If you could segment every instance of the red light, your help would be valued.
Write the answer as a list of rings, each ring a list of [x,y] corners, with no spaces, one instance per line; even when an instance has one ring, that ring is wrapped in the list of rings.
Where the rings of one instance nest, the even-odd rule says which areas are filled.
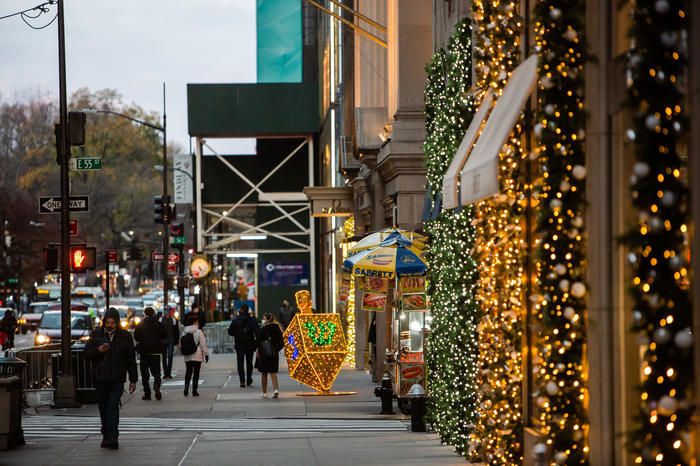
[[[72,261],[73,259],[73,266],[75,269],[79,269],[83,267],[83,264],[86,258],[84,254],[82,249],[78,249],[73,252]]]

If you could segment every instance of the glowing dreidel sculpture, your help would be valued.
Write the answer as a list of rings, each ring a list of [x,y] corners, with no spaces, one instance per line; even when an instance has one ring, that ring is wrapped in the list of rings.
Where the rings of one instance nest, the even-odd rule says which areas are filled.
[[[330,389],[338,374],[347,353],[346,342],[339,314],[312,313],[310,293],[305,289],[294,294],[299,311],[294,317],[284,333],[285,354],[288,364],[290,377],[316,390],[322,394],[329,394]]]

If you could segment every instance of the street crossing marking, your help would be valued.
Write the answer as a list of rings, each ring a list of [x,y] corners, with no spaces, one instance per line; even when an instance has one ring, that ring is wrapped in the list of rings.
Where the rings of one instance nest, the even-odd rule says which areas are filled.
[[[309,433],[338,432],[404,432],[408,429],[406,423],[396,420],[346,419],[282,418],[276,419],[195,419],[173,418],[121,418],[119,426],[120,435],[177,432],[284,432]],[[26,437],[68,437],[98,435],[100,431],[100,421],[98,417],[58,416],[23,416],[22,425]]]

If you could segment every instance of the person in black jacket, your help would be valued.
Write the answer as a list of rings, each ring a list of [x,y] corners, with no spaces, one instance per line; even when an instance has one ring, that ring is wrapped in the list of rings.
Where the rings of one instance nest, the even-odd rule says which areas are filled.
[[[205,313],[201,309],[201,307],[197,304],[192,304],[191,311],[184,316],[183,322],[188,322],[191,315],[196,315],[198,322],[200,330],[206,325],[206,317]]]
[[[249,316],[249,308],[247,304],[242,304],[237,317],[232,322],[228,330],[228,334],[234,337],[234,345],[237,357],[237,366],[240,382],[240,387],[251,386],[253,381],[252,377],[253,367],[253,356],[257,348],[256,341],[256,336],[259,331],[257,321]]]
[[[129,332],[119,327],[120,317],[118,310],[114,308],[109,308],[104,315],[101,327],[93,331],[83,353],[85,358],[92,362],[92,371],[101,420],[103,440],[101,444],[102,448],[118,449],[118,432],[120,400],[126,379],[127,371],[129,376],[129,394],[134,392],[138,378],[133,341]]]
[[[9,349],[14,347],[14,337],[15,333],[18,323],[13,311],[9,309],[5,311],[4,316],[0,322],[0,332],[4,332],[6,336],[4,340],[3,347],[2,349]]]
[[[173,306],[162,320],[166,335],[163,354],[163,363],[164,379],[172,379],[172,369],[174,349],[179,344],[180,336],[180,332],[178,319],[175,316],[175,309]]]
[[[284,348],[283,334],[280,326],[276,321],[274,315],[266,312],[263,316],[263,325],[258,334],[257,341],[258,347],[256,361],[256,367],[261,373],[262,398],[267,398],[267,375],[270,374],[273,388],[273,398],[279,398],[279,387],[277,374],[279,370],[279,351]]]
[[[166,331],[162,323],[158,322],[155,316],[155,310],[151,307],[147,307],[144,311],[145,319],[135,328],[134,337],[137,343],[137,349],[140,355],[140,366],[143,389],[144,391],[143,400],[151,400],[151,394],[149,370],[154,379],[154,386],[155,396],[157,400],[162,400],[162,395],[160,390],[161,382],[161,368],[160,363],[166,337]]]

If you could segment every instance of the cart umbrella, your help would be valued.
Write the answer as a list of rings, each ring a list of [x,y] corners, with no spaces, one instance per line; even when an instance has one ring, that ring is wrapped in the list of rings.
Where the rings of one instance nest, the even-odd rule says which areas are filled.
[[[389,236],[377,247],[356,253],[348,257],[343,263],[344,269],[356,276],[369,276],[393,279],[399,276],[413,276],[425,274],[427,268],[423,257],[424,251],[411,245],[411,241],[397,232]]]
[[[348,257],[363,251],[379,247],[384,242],[392,238],[401,237],[405,240],[405,244],[409,245],[421,250],[425,249],[428,238],[425,236],[411,231],[392,228],[372,233],[363,238],[353,245],[348,252]]]

